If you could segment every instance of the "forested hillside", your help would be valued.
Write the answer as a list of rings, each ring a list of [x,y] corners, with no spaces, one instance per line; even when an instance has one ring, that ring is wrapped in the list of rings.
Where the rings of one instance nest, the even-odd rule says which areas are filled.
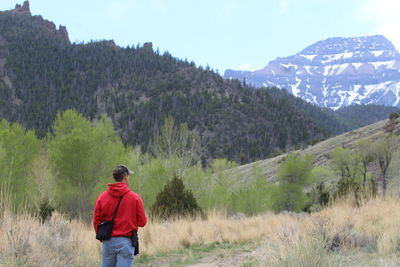
[[[152,43],[124,48],[119,47],[112,41],[101,41],[84,44],[73,44],[50,23],[39,16],[13,11],[0,12],[0,117],[12,122],[18,122],[42,136],[46,134],[58,112],[68,109],[75,109],[89,119],[98,119],[105,113],[112,119],[125,144],[140,145],[146,151],[154,132],[159,130],[166,116],[172,116],[178,124],[187,123],[190,129],[197,130],[201,139],[203,163],[209,163],[211,159],[223,157],[242,163],[264,158],[276,149],[285,150],[342,132],[348,128],[334,116],[279,89],[255,89],[243,84],[237,80],[225,80],[212,70],[199,67],[192,63],[174,58],[168,53],[161,54],[153,50]]]
[[[388,117],[388,114],[391,114],[393,112],[399,112],[399,109],[396,107],[387,107],[379,105],[351,105],[337,110],[337,111],[333,112],[334,116],[348,129],[354,129],[362,127],[371,124]]]

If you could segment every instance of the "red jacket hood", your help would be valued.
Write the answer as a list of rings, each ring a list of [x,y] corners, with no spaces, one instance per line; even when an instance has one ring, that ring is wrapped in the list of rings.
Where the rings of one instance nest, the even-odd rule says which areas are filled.
[[[122,182],[118,182],[116,183],[112,183],[108,184],[107,192],[108,192],[114,197],[118,198],[123,195],[130,191],[130,190],[127,183]]]

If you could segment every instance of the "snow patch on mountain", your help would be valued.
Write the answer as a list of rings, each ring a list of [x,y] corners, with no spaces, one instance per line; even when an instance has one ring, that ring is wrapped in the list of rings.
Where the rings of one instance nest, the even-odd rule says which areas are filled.
[[[294,95],[320,106],[334,109],[353,104],[381,104],[389,106],[400,106],[400,56],[391,42],[381,35],[352,38],[331,38],[318,42],[291,56],[283,58],[278,58],[268,63],[267,67],[254,71],[242,71],[226,70],[224,77],[231,77],[243,80],[247,83],[262,87],[275,86],[286,89]]]

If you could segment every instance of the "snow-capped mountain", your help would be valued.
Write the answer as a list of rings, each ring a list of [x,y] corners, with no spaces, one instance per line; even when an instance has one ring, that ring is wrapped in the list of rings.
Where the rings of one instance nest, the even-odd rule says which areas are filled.
[[[258,87],[267,86],[274,86],[286,89],[293,94],[317,105],[334,109],[353,104],[380,104],[388,106],[400,106],[400,55],[396,50],[391,42],[381,35],[353,38],[331,38],[316,43],[306,48],[302,51],[292,56],[275,59],[262,69],[253,72],[228,70],[224,74],[224,78],[236,78]]]

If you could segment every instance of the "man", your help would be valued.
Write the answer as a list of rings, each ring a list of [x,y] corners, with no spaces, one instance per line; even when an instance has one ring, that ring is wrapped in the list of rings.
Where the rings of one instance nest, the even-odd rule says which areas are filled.
[[[98,224],[104,221],[111,221],[113,215],[121,196],[122,198],[114,220],[112,235],[111,239],[102,241],[102,267],[118,266],[123,267],[128,266],[132,266],[134,259],[134,249],[131,238],[133,231],[137,231],[139,227],[144,227],[147,221],[142,200],[139,195],[131,191],[128,186],[129,180],[129,175],[134,173],[123,165],[117,165],[112,173],[115,183],[108,184],[108,189],[101,194],[96,201],[94,211],[93,222],[96,234],[98,230]]]

